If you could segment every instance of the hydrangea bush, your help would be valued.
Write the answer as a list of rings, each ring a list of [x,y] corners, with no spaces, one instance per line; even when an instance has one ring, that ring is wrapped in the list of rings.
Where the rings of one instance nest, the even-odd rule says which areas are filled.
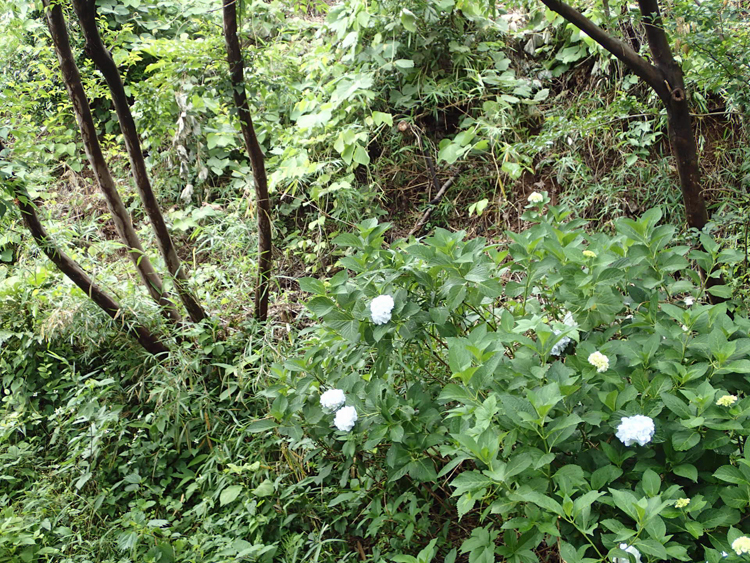
[[[743,258],[735,250],[720,250],[708,235],[700,235],[702,250],[679,243],[673,226],[659,225],[660,210],[650,210],[637,220],[618,219],[614,234],[588,234],[567,208],[551,206],[546,195],[530,202],[523,218],[531,227],[496,244],[439,229],[423,241],[403,240],[386,247],[383,235],[389,226],[371,220],[360,225],[358,234],[342,234],[335,241],[347,253],[331,280],[302,279],[302,289],[311,294],[306,306],[318,321],[308,353],[273,368],[278,383],[266,391],[277,429],[310,465],[306,484],[318,486],[335,513],[334,530],[363,540],[374,558],[405,562],[454,561],[466,554],[470,563],[533,562],[552,549],[567,563],[603,561],[732,561],[746,553],[750,496],[750,454],[743,451],[749,429],[750,321],[725,304],[711,305],[696,264],[709,271]],[[347,404],[333,418],[324,398],[331,387],[343,391]],[[708,291],[726,297],[725,286],[712,286]]]

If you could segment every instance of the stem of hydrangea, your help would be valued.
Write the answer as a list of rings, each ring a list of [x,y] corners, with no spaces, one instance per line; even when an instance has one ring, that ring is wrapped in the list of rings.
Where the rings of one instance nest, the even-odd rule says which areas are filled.
[[[574,519],[563,516],[563,519],[574,526],[581,534],[596,552],[600,559],[604,560],[604,556],[601,552],[598,547],[593,541],[586,533],[585,531],[578,526]]]

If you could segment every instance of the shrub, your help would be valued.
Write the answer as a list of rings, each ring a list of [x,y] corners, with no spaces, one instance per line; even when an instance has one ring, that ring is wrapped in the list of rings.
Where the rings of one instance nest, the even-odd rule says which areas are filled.
[[[732,315],[728,304],[707,305],[705,284],[694,267],[697,263],[708,271],[741,258],[734,250],[722,250],[704,233],[702,252],[678,241],[674,226],[659,225],[661,210],[651,209],[638,220],[618,219],[613,235],[588,234],[567,208],[550,205],[547,197],[528,205],[523,219],[532,226],[497,245],[440,229],[422,242],[401,240],[386,248],[383,235],[389,227],[372,220],[360,224],[358,234],[342,234],[334,242],[348,251],[331,280],[301,279],[301,288],[312,295],[306,307],[322,322],[304,356],[275,367],[276,384],[264,391],[273,401],[270,412],[278,430],[314,469],[303,483],[322,494],[335,530],[371,550],[375,561],[382,555],[403,562],[442,560],[450,562],[466,552],[470,563],[493,562],[496,556],[512,562],[537,561],[551,550],[570,563],[629,557],[625,550],[634,546],[644,560],[718,561],[747,525],[740,524],[750,502],[750,458],[743,453],[749,409],[746,374],[750,372],[748,318]],[[351,432],[335,430],[333,411],[320,407],[320,393],[330,388],[342,389],[358,416]],[[390,295],[395,303],[388,323],[374,324],[369,305],[379,295]],[[652,419],[656,434],[641,422]],[[721,285],[710,290],[723,296]]]

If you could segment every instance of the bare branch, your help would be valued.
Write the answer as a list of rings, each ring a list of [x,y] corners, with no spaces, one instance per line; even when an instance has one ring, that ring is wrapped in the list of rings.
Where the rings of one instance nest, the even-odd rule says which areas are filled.
[[[628,68],[652,87],[660,97],[669,94],[663,82],[663,78],[657,69],[624,42],[617,38],[613,37],[571,6],[558,0],[541,0],[548,8],[557,13],[583,31],[604,48],[624,63]]]

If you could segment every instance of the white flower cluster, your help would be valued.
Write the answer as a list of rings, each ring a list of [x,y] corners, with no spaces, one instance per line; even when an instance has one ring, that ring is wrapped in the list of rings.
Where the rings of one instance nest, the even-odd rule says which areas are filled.
[[[616,437],[622,441],[625,446],[629,446],[636,442],[640,445],[643,446],[650,442],[655,432],[655,426],[653,420],[649,417],[642,415],[636,415],[622,418],[621,422],[617,429]]]
[[[320,398],[320,403],[323,408],[336,412],[334,423],[337,429],[344,432],[348,432],[352,430],[358,418],[356,408],[352,406],[343,406],[346,401],[346,397],[344,391],[337,389],[330,389],[322,394]]]
[[[622,550],[633,555],[635,559],[636,563],[641,563],[641,556],[639,551],[633,546],[629,546],[625,543],[621,543],[618,547]],[[630,559],[626,557],[613,557],[612,559],[613,563],[631,563]]]
[[[537,192],[532,192],[528,197],[528,201],[530,204],[534,204],[541,203],[544,201],[544,196],[541,194]]]
[[[588,360],[589,363],[597,368],[597,372],[601,373],[607,371],[609,367],[609,360],[607,356],[598,351],[597,351],[589,355]]]
[[[345,406],[337,411],[335,416],[334,423],[337,429],[344,432],[348,432],[352,430],[358,418],[358,416],[355,407],[351,406]]]
[[[394,307],[394,301],[391,295],[380,295],[371,301],[370,306],[371,316],[373,323],[380,325],[388,323],[391,319],[391,314]]]
[[[335,411],[344,405],[346,400],[345,393],[339,389],[330,389],[322,394],[320,398],[320,403],[323,408]]]
[[[571,341],[570,337],[566,336],[562,338],[555,344],[550,352],[552,356],[560,356],[566,347]],[[563,319],[563,323],[568,326],[575,328],[577,328],[578,325],[569,310],[565,315]],[[554,336],[560,335],[562,331],[557,330],[553,329]]]

